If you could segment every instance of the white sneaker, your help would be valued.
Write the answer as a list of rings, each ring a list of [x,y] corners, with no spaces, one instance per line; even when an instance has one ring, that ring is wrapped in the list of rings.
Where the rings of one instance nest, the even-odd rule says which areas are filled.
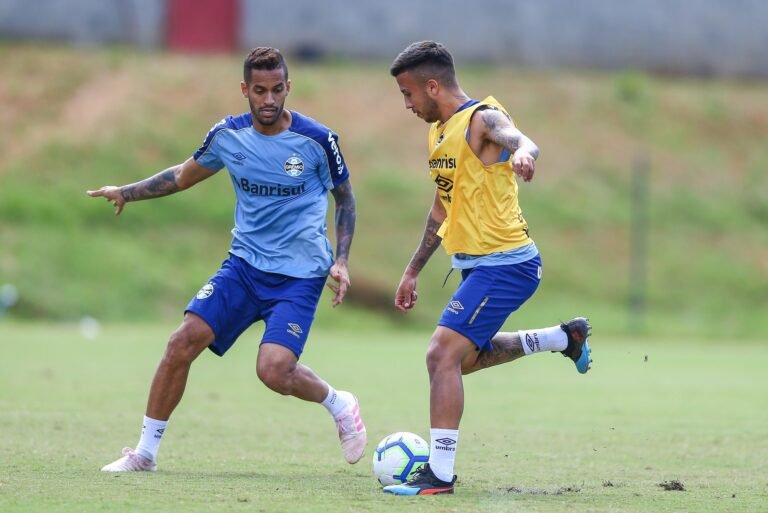
[[[352,393],[340,391],[338,393],[347,395],[351,400],[348,407],[335,420],[340,441],[344,456],[347,462],[351,464],[358,462],[361,458],[367,443],[367,436],[366,429],[361,417],[358,399]]]
[[[152,472],[156,471],[156,463],[138,454],[132,449],[126,446],[122,451],[123,457],[103,467],[100,471],[109,472],[138,472],[145,471]]]

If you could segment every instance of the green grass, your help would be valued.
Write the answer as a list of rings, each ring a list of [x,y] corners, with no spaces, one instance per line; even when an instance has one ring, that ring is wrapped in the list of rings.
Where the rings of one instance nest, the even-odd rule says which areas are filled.
[[[768,501],[768,410],[766,406],[768,351],[764,342],[722,339],[706,344],[694,339],[616,339],[603,336],[593,337],[595,365],[587,376],[579,376],[560,355],[543,354],[465,377],[466,403],[456,470],[460,478],[455,497],[401,498],[383,495],[371,472],[370,459],[374,443],[393,431],[408,430],[428,436],[426,375],[423,356],[429,332],[396,331],[374,324],[337,332],[314,329],[303,361],[338,388],[353,390],[360,398],[370,438],[367,454],[357,466],[345,465],[336,442],[333,424],[321,407],[271,393],[255,378],[254,365],[261,327],[248,332],[224,359],[205,353],[194,365],[185,397],[172,419],[160,452],[159,471],[152,475],[107,475],[97,469],[117,457],[122,446],[136,444],[150,378],[172,325],[108,324],[96,338],[85,338],[76,325],[14,323],[0,321],[0,509],[3,513],[128,511],[199,512],[358,512],[363,511],[466,512],[765,512]],[[658,484],[675,479],[683,483],[686,491],[664,491]]]
[[[474,98],[494,94],[542,149],[534,182],[520,185],[521,204],[545,263],[544,282],[526,313],[538,323],[579,315],[597,317],[604,332],[628,333],[629,323],[631,166],[640,155],[650,162],[647,332],[694,337],[753,336],[768,331],[768,316],[762,315],[768,258],[768,145],[768,88],[764,83],[649,76],[638,72],[545,72],[459,63],[462,87]],[[178,196],[129,205],[119,219],[105,202],[85,197],[85,189],[136,181],[191,156],[208,129],[224,115],[247,109],[239,92],[240,56],[189,56],[131,51],[125,48],[92,49],[4,44],[0,44],[0,67],[3,71],[1,130],[9,135],[0,144],[0,284],[13,283],[21,299],[9,314],[15,319],[72,321],[87,314],[112,323],[135,319],[170,322],[226,256],[232,221],[233,195],[228,176],[217,176]],[[421,236],[434,188],[425,170],[427,126],[405,110],[397,88],[381,62],[330,62],[311,64],[291,63],[293,87],[287,106],[311,115],[339,131],[357,199],[358,223],[351,255],[353,294],[348,302],[380,313],[391,311],[391,295]],[[443,254],[434,257],[420,279],[421,308],[399,322],[428,330],[452,289],[438,289],[450,265]]]

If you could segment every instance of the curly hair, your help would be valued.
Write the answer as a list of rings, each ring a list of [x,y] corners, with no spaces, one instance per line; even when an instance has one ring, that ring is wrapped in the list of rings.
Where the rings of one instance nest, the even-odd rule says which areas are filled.
[[[250,78],[251,70],[273,70],[282,68],[284,72],[284,79],[288,80],[288,70],[287,65],[281,53],[278,49],[270,47],[256,47],[249,52],[244,61],[244,81],[248,82]]]

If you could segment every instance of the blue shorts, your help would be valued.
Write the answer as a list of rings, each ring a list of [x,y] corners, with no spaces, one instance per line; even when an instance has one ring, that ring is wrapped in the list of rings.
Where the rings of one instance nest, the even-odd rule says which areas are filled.
[[[542,265],[539,255],[519,264],[492,266],[480,266],[462,270],[462,281],[441,316],[438,325],[447,327],[467,337],[482,350],[490,349],[491,338],[499,331],[509,315],[518,309],[534,294],[540,282]]]
[[[266,327],[261,343],[269,342],[279,344],[291,350],[298,358],[302,353],[326,279],[322,277],[316,278],[298,278],[260,271],[239,257],[231,255],[223,263],[221,268],[187,305],[185,312],[191,312],[201,317],[213,330],[216,339],[208,348],[221,357],[245,330],[258,320],[265,320]]]

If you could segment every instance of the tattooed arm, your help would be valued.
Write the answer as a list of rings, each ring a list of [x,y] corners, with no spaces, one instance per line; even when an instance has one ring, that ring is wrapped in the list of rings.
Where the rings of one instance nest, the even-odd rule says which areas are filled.
[[[103,197],[116,207],[115,215],[119,215],[128,201],[137,201],[165,196],[184,190],[213,175],[216,171],[204,167],[198,164],[192,157],[183,163],[171,167],[139,182],[119,187],[113,186],[105,186],[93,191],[86,191],[90,197]]]
[[[415,306],[418,296],[416,289],[418,275],[442,241],[441,237],[437,234],[439,229],[446,217],[446,212],[436,192],[432,207],[428,216],[423,237],[416,251],[404,272],[397,290],[394,303],[396,308],[404,313]]]
[[[326,284],[335,294],[332,303],[334,307],[342,302],[350,283],[348,268],[348,258],[355,227],[356,218],[355,199],[350,182],[347,180],[331,190],[335,201],[335,226],[337,243],[336,248],[336,257],[335,262],[330,271],[330,276],[335,283]]]
[[[473,120],[472,131],[479,132],[478,136],[482,138],[482,142],[486,142],[498,145],[507,149],[513,154],[512,163],[514,171],[527,182],[531,180],[535,171],[535,162],[539,154],[539,149],[535,143],[518,129],[514,125],[510,118],[502,111],[494,108],[486,108],[479,111]]]

